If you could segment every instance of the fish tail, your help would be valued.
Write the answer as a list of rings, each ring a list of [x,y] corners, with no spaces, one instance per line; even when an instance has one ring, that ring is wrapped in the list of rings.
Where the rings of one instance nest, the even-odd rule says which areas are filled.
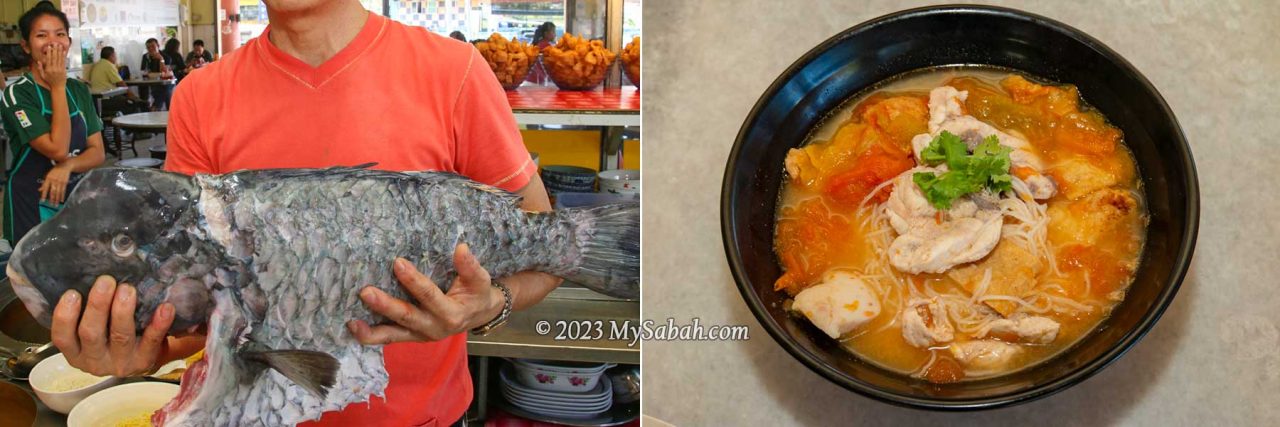
[[[263,364],[278,371],[284,376],[322,400],[326,398],[329,390],[335,384],[337,375],[340,365],[337,359],[327,353],[305,350],[267,350],[263,351],[240,351],[241,358]]]
[[[577,267],[562,277],[596,291],[614,297],[630,299],[638,298],[640,293],[640,203],[629,202],[591,207],[562,209],[559,213],[568,216],[573,222],[581,256]]]

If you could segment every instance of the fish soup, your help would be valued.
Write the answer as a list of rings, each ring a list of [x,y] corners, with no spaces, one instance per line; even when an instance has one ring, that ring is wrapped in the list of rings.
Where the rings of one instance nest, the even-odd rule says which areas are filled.
[[[788,307],[865,361],[936,384],[977,379],[1018,371],[1054,356],[1096,328],[1122,299],[1133,278],[1144,243],[1148,218],[1138,171],[1120,131],[1086,104],[1074,86],[1056,84],[1010,70],[965,67],[923,70],[899,76],[853,98],[816,128],[802,146],[789,151],[775,230],[775,250],[784,272],[774,287],[793,296]]]

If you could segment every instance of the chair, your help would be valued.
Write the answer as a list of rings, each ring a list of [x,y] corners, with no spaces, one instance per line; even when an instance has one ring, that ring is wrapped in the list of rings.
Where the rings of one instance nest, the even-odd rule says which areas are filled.
[[[102,134],[105,148],[119,159],[123,159],[123,149],[127,146],[133,153],[134,157],[138,156],[134,142],[133,136],[131,133],[127,139],[125,133],[122,129],[114,125],[113,118],[124,115],[120,108],[119,104],[104,102],[102,115],[103,127]]]

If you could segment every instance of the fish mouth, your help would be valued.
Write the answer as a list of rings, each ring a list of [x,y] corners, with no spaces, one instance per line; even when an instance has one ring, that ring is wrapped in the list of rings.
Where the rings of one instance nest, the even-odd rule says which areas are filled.
[[[24,274],[20,271],[20,267],[14,268],[19,265],[15,260],[11,259],[6,268],[6,273],[17,297],[22,301],[27,309],[31,314],[39,323],[47,328],[51,326],[51,312],[49,303],[41,292],[34,286],[30,282]]]

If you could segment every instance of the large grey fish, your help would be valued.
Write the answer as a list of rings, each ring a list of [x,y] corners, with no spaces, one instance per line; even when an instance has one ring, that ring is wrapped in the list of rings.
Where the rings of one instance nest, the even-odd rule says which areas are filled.
[[[520,271],[535,270],[557,275],[608,295],[633,299],[639,294],[639,208],[637,202],[533,214],[518,208],[518,196],[453,174],[388,172],[358,168],[260,170],[191,177],[157,170],[108,168],[88,172],[59,214],[29,232],[15,248],[7,270],[17,294],[37,320],[49,326],[52,306],[68,288],[86,295],[97,275],[107,274],[138,288],[137,326],[140,332],[163,301],[176,305],[173,333],[208,325],[205,359],[186,373],[179,396],[152,417],[160,425],[288,425],[319,418],[322,413],[382,395],[388,382],[381,346],[360,346],[344,325],[355,318],[375,324],[386,320],[368,311],[358,297],[359,288],[370,283],[397,297],[411,299],[392,276],[391,259],[404,256],[444,288],[453,280],[452,256],[456,243],[467,243],[484,268],[497,278]]]

